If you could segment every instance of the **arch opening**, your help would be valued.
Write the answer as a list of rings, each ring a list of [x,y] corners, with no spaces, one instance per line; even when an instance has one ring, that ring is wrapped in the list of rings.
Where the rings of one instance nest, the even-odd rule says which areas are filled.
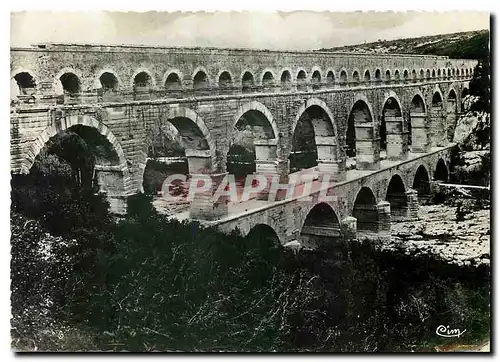
[[[425,76],[427,80],[431,78],[431,73],[429,69],[427,69],[425,75]]]
[[[352,76],[353,82],[354,83],[359,83],[360,81],[360,77],[358,71],[354,71]]]
[[[441,96],[439,92],[435,92],[433,95],[432,100],[432,104],[431,102],[432,107],[439,108],[441,108],[443,104],[442,105],[442,100]]]
[[[394,74],[394,80],[397,82],[399,82],[401,79],[400,71],[398,70],[396,70]]]
[[[434,78],[436,77],[436,72],[434,68],[432,71],[432,73],[431,77]]]
[[[351,169],[354,165],[356,169],[363,169],[364,167],[373,168],[373,164],[375,163],[373,141],[374,137],[373,126],[373,121],[369,107],[364,101],[358,100],[353,106],[349,114],[346,135],[345,153],[348,158],[347,163],[347,167]]]
[[[316,90],[321,88],[321,75],[319,71],[317,70],[315,70],[312,75],[311,81],[313,90]]]
[[[408,70],[404,70],[403,76],[405,81],[408,80],[409,76],[409,74]]]
[[[295,127],[292,140],[292,148],[289,156],[290,164],[290,172],[295,172],[300,170],[314,167],[319,165],[324,161],[331,161],[336,160],[337,145],[331,119],[323,108],[317,105],[313,105],[304,110],[299,119]]]
[[[267,90],[269,90],[273,88],[274,86],[274,78],[273,74],[269,71],[268,71],[263,75],[262,84],[263,88]]]
[[[256,246],[259,246],[263,248],[263,250],[269,250],[269,248],[275,249],[281,245],[278,235],[274,228],[266,224],[258,224],[253,226],[246,236],[246,240],[252,240],[256,242]]]
[[[145,193],[161,196],[163,183],[168,176],[175,174],[182,174],[188,176],[192,174],[205,174],[211,172],[211,152],[207,138],[195,121],[188,116],[179,116],[159,118],[148,130],[146,139],[147,155],[147,161],[143,177],[143,186]],[[174,188],[170,190],[170,196],[186,196],[188,186],[179,181]],[[178,201],[179,208],[187,208],[188,205],[185,198],[181,197]],[[188,155],[197,155],[192,160]]]
[[[292,89],[292,81],[290,72],[287,70],[286,70],[282,72],[281,77],[281,90],[284,91],[288,91]]]
[[[109,72],[104,72],[100,77],[99,79],[103,92],[113,92],[117,90],[118,86],[118,81],[117,77],[113,74]]]
[[[300,91],[306,91],[307,89],[307,75],[305,71],[304,70],[300,70],[297,75],[297,90]]]
[[[357,219],[357,228],[358,234],[363,234],[378,233],[378,224],[379,220],[377,207],[376,203],[376,199],[373,193],[370,188],[366,187],[362,187],[358,193],[354,204],[353,215],[351,215]]]
[[[274,141],[276,136],[270,121],[265,114],[257,110],[248,110],[240,116],[235,125],[226,160],[226,169],[230,174],[234,174],[238,186],[243,185],[246,175],[259,171],[256,163],[266,163],[273,162],[276,158],[276,149],[275,145],[266,143],[260,144],[264,141]],[[261,146],[269,152],[258,152],[257,148]]]
[[[73,73],[65,73],[59,78],[63,88],[65,94],[72,95],[76,95],[81,92],[80,91],[80,81],[78,77]]]
[[[433,177],[434,180],[442,182],[448,182],[448,170],[446,165],[443,159],[439,159],[437,163],[435,171]]]
[[[417,73],[415,69],[413,69],[412,72],[412,78],[413,82],[416,82],[417,80]]]
[[[369,70],[366,70],[364,76],[364,81],[368,83],[371,81],[371,76]]]
[[[325,203],[319,203],[312,208],[307,215],[301,230],[300,237],[302,243],[309,247],[316,247],[330,244],[333,242],[341,240],[342,236],[339,219],[331,206]]]
[[[72,195],[76,192],[89,192],[93,195],[99,191],[104,191],[111,195],[123,192],[123,173],[101,171],[101,167],[110,168],[121,164],[122,160],[115,146],[95,127],[78,124],[75,124],[58,132],[54,129],[48,140],[36,153],[34,161],[29,170],[27,177],[38,185],[43,184],[49,187],[60,188],[60,194]],[[105,172],[107,177],[102,177]]]
[[[208,90],[209,88],[209,83],[207,74],[204,71],[200,70],[194,75],[193,80],[193,88],[195,91],[199,91]]]
[[[165,81],[165,88],[167,91],[174,92],[178,92],[182,90],[182,83],[180,78],[178,74],[176,73],[170,73]]]
[[[248,93],[253,91],[254,87],[254,77],[252,73],[248,71],[247,71],[243,74],[242,81],[242,92],[244,93]]]
[[[417,170],[415,174],[413,183],[412,188],[417,191],[419,202],[421,204],[425,204],[429,202],[431,198],[430,181],[428,173],[424,166],[420,165]]]
[[[218,81],[218,85],[220,90],[228,90],[232,88],[233,86],[233,81],[231,76],[229,72],[227,71],[223,71],[220,75]]]
[[[326,84],[328,88],[333,88],[335,83],[335,76],[333,72],[334,71],[328,71],[327,75]]]
[[[143,71],[137,74],[134,78],[134,83],[133,87],[134,93],[134,99],[138,100],[143,99],[148,99],[152,86],[152,81],[151,77],[148,73]]]
[[[390,82],[391,80],[391,74],[390,70],[387,70],[385,74],[385,82]]]
[[[31,95],[35,92],[36,88],[36,83],[33,77],[30,73],[26,72],[19,72],[21,73],[17,73],[14,77],[17,87],[16,91],[16,95],[27,96]]]
[[[392,160],[404,158],[407,152],[407,148],[403,136],[403,122],[402,111],[397,100],[393,97],[389,97],[384,104],[382,111],[381,123],[379,128],[380,148],[380,158],[385,157]]]
[[[347,83],[347,75],[346,71],[342,70],[340,74],[340,82],[342,85],[346,85]]]
[[[391,208],[391,219],[394,221],[400,221],[406,218],[408,209],[407,198],[405,192],[405,187],[403,181],[399,175],[394,175],[391,179],[388,186],[387,190],[386,199],[390,204]]]
[[[428,145],[428,137],[426,123],[426,116],[425,105],[423,100],[421,96],[415,95],[412,100],[410,106],[408,128],[408,143],[411,147],[412,152],[418,153],[421,152],[426,152]]]
[[[375,74],[375,79],[378,83],[379,82],[382,80],[381,74],[381,70],[380,69],[376,69]]]

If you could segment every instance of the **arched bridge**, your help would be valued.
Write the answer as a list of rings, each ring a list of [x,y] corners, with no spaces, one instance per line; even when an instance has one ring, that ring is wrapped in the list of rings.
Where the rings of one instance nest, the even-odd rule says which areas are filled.
[[[335,182],[331,189],[338,198],[335,202],[302,202],[287,200],[270,203],[254,199],[239,207],[215,202],[203,195],[192,200],[188,217],[219,224],[223,228],[241,227],[248,232],[258,224],[272,225],[283,244],[303,233],[303,240],[327,233],[359,231],[365,232],[384,231],[390,218],[413,216],[419,196],[424,197],[437,167],[446,169],[455,125],[477,61],[435,56],[364,54],[233,49],[77,45],[73,44],[40,44],[25,48],[11,48],[11,169],[17,173],[27,173],[47,141],[61,131],[86,127],[98,133],[106,151],[97,160],[96,171],[101,190],[106,193],[114,213],[125,213],[127,197],[141,191],[152,129],[173,126],[178,131],[188,162],[189,174],[225,175],[228,171],[228,155],[236,145],[243,144],[252,150],[256,173],[286,183],[291,173],[298,170],[294,157],[306,146],[315,150],[311,172],[320,177],[327,175]]]

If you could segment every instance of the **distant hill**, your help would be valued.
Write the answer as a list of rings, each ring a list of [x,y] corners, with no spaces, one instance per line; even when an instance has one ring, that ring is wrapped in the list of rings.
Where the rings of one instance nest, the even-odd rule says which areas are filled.
[[[479,59],[484,59],[488,57],[489,49],[489,30],[481,30],[479,31],[473,31],[422,37],[391,40],[380,40],[376,42],[330,48],[329,49],[323,48],[322,51],[348,52],[379,53],[423,54],[442,55],[448,56],[452,58]]]

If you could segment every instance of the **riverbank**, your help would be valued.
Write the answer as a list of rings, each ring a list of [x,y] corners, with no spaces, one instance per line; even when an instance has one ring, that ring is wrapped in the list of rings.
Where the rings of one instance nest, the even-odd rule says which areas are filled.
[[[404,249],[406,254],[415,256],[424,255],[434,256],[438,259],[461,266],[490,264],[490,209],[474,210],[457,221],[457,208],[443,204],[437,205],[423,205],[419,207],[418,220],[392,223],[391,241],[382,246],[387,249]]]

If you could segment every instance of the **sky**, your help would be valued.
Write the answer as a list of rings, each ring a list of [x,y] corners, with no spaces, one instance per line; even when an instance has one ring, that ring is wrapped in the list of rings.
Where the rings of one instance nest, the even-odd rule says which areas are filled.
[[[42,12],[31,11],[11,13],[11,46],[23,46],[43,42],[62,42],[120,44],[136,44],[174,46],[202,46],[282,49],[312,49],[362,43],[383,39],[387,40],[401,38],[485,29],[489,29],[489,13],[468,11],[442,12],[352,12],[348,13],[303,11],[289,12],[144,12]]]

